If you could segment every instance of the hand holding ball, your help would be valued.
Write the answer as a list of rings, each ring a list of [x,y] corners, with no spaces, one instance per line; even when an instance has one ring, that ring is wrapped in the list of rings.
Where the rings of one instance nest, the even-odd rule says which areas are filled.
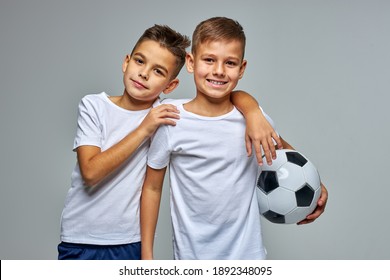
[[[257,194],[260,213],[268,220],[274,223],[285,224],[290,224],[297,223],[305,219],[307,215],[311,214],[317,206],[317,202],[321,193],[321,183],[319,174],[316,168],[307,158],[297,151],[293,150],[281,149],[283,150],[276,150],[277,158],[273,161],[272,165],[263,165],[261,172],[258,178],[256,190]]]

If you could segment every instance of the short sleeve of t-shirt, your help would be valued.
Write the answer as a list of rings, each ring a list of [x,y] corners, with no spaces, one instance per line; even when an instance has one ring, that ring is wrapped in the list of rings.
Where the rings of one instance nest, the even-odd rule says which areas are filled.
[[[161,169],[165,167],[169,164],[170,156],[171,149],[170,149],[168,133],[166,126],[160,126],[157,130],[155,134],[152,138],[152,142],[148,152],[148,159],[147,164],[152,168],[157,169]]]
[[[163,125],[158,128],[156,132],[152,138],[152,142],[148,154],[148,166],[149,166],[155,169],[161,169],[165,167],[169,164],[170,156],[171,149],[169,141],[169,132],[166,126]],[[190,99],[161,99],[159,104],[171,104],[177,106],[184,103],[190,101]]]
[[[78,108],[78,113],[77,128],[76,135],[74,141],[73,150],[80,146],[85,145],[90,145],[94,146],[101,147],[102,143],[101,139],[102,135],[101,131],[101,127],[97,109],[95,104],[90,100],[89,96],[85,96],[80,102]]]

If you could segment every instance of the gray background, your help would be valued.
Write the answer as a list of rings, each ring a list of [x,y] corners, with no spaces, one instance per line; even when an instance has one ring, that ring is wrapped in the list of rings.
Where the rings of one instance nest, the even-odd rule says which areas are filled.
[[[40,1],[0,0],[0,126],[1,130],[0,161],[0,259],[53,259],[57,257],[56,247],[59,241],[59,221],[76,156],[71,150],[76,127],[77,104],[84,94],[104,91],[116,96],[123,91],[121,67],[122,61],[144,29],[156,23],[168,25],[189,36],[198,22],[213,16],[227,16],[238,20],[244,26],[248,40],[246,52],[248,68],[238,87],[253,94],[276,123],[280,134],[315,163],[329,192],[329,200],[325,214],[313,224],[304,226],[286,225],[274,225],[262,219],[264,236],[270,259],[390,259],[389,230],[389,151],[386,145],[389,135],[389,114],[386,110],[389,102],[390,81],[389,76],[390,54],[390,2],[384,0],[350,1],[341,0],[305,1],[261,1],[257,0],[233,1],[149,1],[74,1]],[[167,196],[168,188],[165,184],[162,211],[158,227],[157,258],[171,259],[170,227]],[[180,75],[182,84],[170,96],[175,98],[192,97],[194,93],[192,78],[184,69]]]

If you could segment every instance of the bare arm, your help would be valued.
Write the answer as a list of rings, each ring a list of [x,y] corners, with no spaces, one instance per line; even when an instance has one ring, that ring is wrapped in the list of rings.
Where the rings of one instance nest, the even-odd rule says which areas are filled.
[[[280,136],[280,139],[284,149],[286,149],[295,150],[293,146],[292,146],[285,140]]]
[[[231,98],[233,103],[244,116],[246,119],[246,148],[249,157],[252,153],[252,143],[255,150],[257,160],[260,165],[263,163],[263,160],[261,148],[262,148],[268,164],[272,164],[272,159],[276,159],[276,155],[273,140],[275,140],[278,148],[282,148],[282,144],[276,132],[264,116],[259,107],[258,103],[252,96],[245,92],[241,91],[234,91]]]
[[[143,141],[150,137],[161,124],[175,125],[175,122],[168,118],[178,119],[176,106],[165,104],[154,108],[150,111],[138,128],[126,136],[119,142],[103,152],[102,152],[100,148],[95,146],[81,146],[77,148],[77,153],[78,161],[83,179],[86,185],[91,187],[95,185],[120,166],[126,159],[130,157]]]
[[[149,259],[153,259],[153,249],[155,232],[158,218],[160,205],[163,181],[165,174],[167,168],[159,169],[159,170],[147,167],[146,176],[142,191],[141,200],[140,212],[141,234],[141,256],[143,260]]]

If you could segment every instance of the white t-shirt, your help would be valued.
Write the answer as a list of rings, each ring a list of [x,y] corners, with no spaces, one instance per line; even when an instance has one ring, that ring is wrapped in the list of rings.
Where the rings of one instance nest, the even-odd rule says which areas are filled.
[[[148,155],[148,166],[159,170],[169,164],[171,192],[171,213],[174,238],[174,259],[264,259],[266,255],[262,240],[259,214],[255,189],[258,166],[254,156],[247,157],[245,146],[245,119],[236,108],[227,114],[216,117],[204,117],[186,111],[181,104],[176,104],[180,112],[180,119],[175,126],[161,126],[154,135]]]
[[[140,242],[139,209],[140,196],[145,174],[147,152],[151,141],[145,141],[124,164],[92,189],[84,186],[78,163],[74,169],[71,179],[71,186],[66,199],[61,220],[61,241],[75,243],[103,245],[110,245]],[[104,151],[118,142],[140,125],[149,110],[132,111],[126,110],[116,105],[109,99],[105,92],[98,94],[86,95],[79,104],[78,125],[76,136],[74,142],[74,149],[83,145],[91,145],[99,147]]]

